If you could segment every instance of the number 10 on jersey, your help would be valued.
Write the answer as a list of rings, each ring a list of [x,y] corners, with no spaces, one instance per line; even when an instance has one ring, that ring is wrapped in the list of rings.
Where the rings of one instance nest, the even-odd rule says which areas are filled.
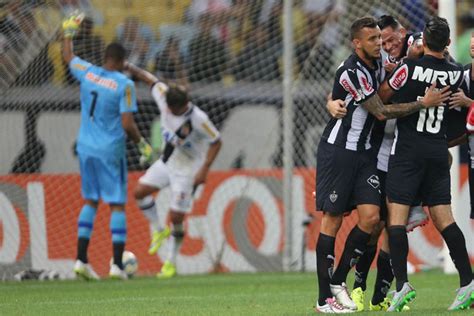
[[[444,113],[444,106],[439,106],[437,107],[433,107],[427,108],[429,109],[424,108],[419,111],[419,116],[417,124],[417,128],[416,128],[418,132],[423,132],[425,131],[436,135],[440,131]]]

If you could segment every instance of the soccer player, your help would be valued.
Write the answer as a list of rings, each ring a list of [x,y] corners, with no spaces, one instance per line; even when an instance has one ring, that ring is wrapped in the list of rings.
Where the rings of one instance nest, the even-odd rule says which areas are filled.
[[[135,196],[142,211],[149,221],[153,231],[149,253],[153,255],[157,252],[163,241],[169,237],[169,249],[167,258],[162,267],[161,271],[157,276],[161,278],[169,278],[176,275],[176,259],[185,234],[183,223],[185,216],[191,209],[192,199],[194,191],[199,185],[205,182],[210,168],[220,150],[222,143],[219,132],[208,118],[207,114],[189,100],[189,95],[184,87],[177,85],[167,85],[151,74],[133,65],[129,64],[127,68],[133,75],[151,86],[151,93],[159,108],[162,133],[165,145],[162,155],[146,172],[140,179],[135,191]],[[170,213],[172,228],[160,226],[154,199],[151,195],[169,186],[171,190],[171,198]]]
[[[390,158],[386,184],[389,214],[388,231],[392,265],[396,281],[396,291],[388,311],[401,311],[404,305],[416,297],[416,292],[408,281],[407,270],[408,241],[406,231],[406,225],[409,208],[419,192],[424,205],[428,206],[434,225],[441,234],[447,245],[460,277],[460,286],[454,301],[448,309],[453,310],[468,308],[474,299],[474,284],[469,259],[463,234],[455,222],[451,212],[450,175],[448,157],[448,145],[446,139],[446,123],[443,116],[448,107],[449,101],[447,105],[421,110],[397,120],[396,135]],[[417,100],[434,83],[439,88],[448,88],[455,93],[463,81],[463,66],[448,61],[443,54],[449,43],[450,30],[446,19],[435,17],[427,22],[423,31],[424,56],[420,59],[406,60],[394,70],[387,81],[383,83],[379,91],[384,101],[393,97],[398,102],[408,102]]]
[[[470,199],[471,207],[470,218],[474,220],[474,104],[474,75],[473,71],[474,61],[474,31],[471,35],[470,55],[471,53],[472,63],[464,66],[464,82],[463,89],[453,94],[450,100],[452,106],[468,107],[469,110],[466,121],[466,128],[468,133],[467,138],[469,147],[470,157],[469,185],[470,193]],[[459,142],[463,142],[466,140],[464,136]]]
[[[388,54],[388,59],[384,60],[384,66],[387,71],[390,72],[405,58],[419,58],[423,54],[422,35],[421,31],[412,33],[407,31],[400,23],[397,19],[389,15],[382,15],[378,21],[378,25],[381,29],[382,43],[382,47]]]
[[[125,147],[126,134],[137,144],[142,155],[147,158],[151,158],[151,148],[141,136],[134,121],[133,114],[137,109],[134,83],[121,73],[125,59],[125,50],[122,45],[115,43],[109,44],[105,50],[105,64],[101,67],[91,64],[74,55],[73,50],[72,39],[80,24],[82,16],[72,16],[63,23],[64,38],[63,57],[69,67],[71,74],[80,82],[81,114],[81,123],[77,140],[77,150],[80,166],[82,193],[85,203],[81,210],[78,221],[78,232],[77,259],[74,266],[74,270],[77,275],[86,279],[98,279],[97,275],[88,263],[87,251],[96,213],[100,200],[110,205],[111,214],[110,224],[113,246],[113,263],[110,268],[109,276],[113,278],[126,279],[128,275],[123,271],[122,258],[127,235],[125,210],[127,182],[126,145]]]
[[[370,148],[370,136],[373,123],[376,118],[381,120],[400,117],[421,109],[438,105],[448,98],[444,91],[434,91],[434,87],[427,90],[423,100],[402,104],[384,105],[376,93],[379,83],[378,74],[381,46],[380,30],[372,16],[356,20],[352,25],[350,33],[355,52],[337,69],[332,95],[334,99],[347,100],[347,115],[339,119],[332,119],[328,122],[318,147],[316,185],[317,210],[323,212],[319,236],[316,248],[319,295],[315,310],[326,313],[341,313],[354,311],[358,308],[349,296],[345,282],[348,273],[357,260],[365,251],[372,231],[379,222],[380,200],[380,184],[376,169],[376,160]],[[337,268],[333,274],[335,237],[342,223],[344,213],[351,211],[356,206],[360,220],[348,235],[342,257]]]

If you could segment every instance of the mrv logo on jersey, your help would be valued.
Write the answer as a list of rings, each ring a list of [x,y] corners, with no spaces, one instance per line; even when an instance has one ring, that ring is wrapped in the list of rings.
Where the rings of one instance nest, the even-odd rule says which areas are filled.
[[[453,85],[457,83],[462,73],[461,71],[444,71],[434,70],[430,68],[424,68],[420,66],[415,66],[412,77],[413,80],[429,83],[433,83],[437,81],[442,85]]]

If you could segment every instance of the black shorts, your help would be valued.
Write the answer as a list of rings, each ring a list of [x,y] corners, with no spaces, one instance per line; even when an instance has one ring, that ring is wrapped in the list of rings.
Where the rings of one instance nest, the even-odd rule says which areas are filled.
[[[447,204],[451,204],[450,183],[450,174],[447,148],[439,147],[433,150],[417,150],[397,144],[396,154],[391,156],[389,162],[386,184],[386,193],[389,201],[395,203],[407,205],[415,205],[420,198],[424,206],[433,206]]]
[[[380,206],[380,183],[377,172],[376,165],[376,159],[371,151],[358,152],[349,150],[321,141],[318,148],[316,175],[316,210],[337,214],[341,214],[352,211],[357,205],[364,204],[371,204]]]
[[[378,173],[380,184],[381,199],[380,212],[380,220],[386,222],[387,222],[388,216],[388,209],[386,201],[386,180],[387,172],[378,169],[377,171]]]

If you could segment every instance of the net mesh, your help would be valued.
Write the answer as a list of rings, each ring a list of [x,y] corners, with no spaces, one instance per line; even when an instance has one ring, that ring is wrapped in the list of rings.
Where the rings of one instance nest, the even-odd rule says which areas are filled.
[[[81,208],[80,181],[74,147],[80,121],[79,87],[62,60],[60,26],[63,18],[77,9],[87,14],[74,40],[75,54],[95,64],[101,64],[104,47],[112,41],[119,41],[127,49],[129,61],[156,74],[165,81],[174,81],[189,85],[193,102],[205,110],[221,132],[224,146],[214,165],[206,186],[196,194],[193,209],[186,222],[187,233],[178,261],[178,273],[197,273],[217,271],[281,271],[285,232],[282,185],[282,130],[283,6],[280,0],[166,0],[162,1],[144,0],[30,0],[26,1],[0,1],[0,264],[5,278],[27,267],[56,269],[69,274],[75,257],[77,216]],[[315,151],[328,116],[325,110],[326,95],[330,92],[336,68],[351,52],[348,33],[351,22],[360,16],[392,14],[409,30],[420,30],[426,18],[436,12],[435,1],[330,1],[294,0],[293,16],[294,42],[294,71],[293,94],[294,104],[293,157],[295,166],[293,188],[292,269],[314,269],[314,252],[320,217],[314,211]],[[157,257],[147,255],[149,236],[148,225],[129,192],[127,249],[137,254],[140,274],[157,272],[166,255],[166,246]],[[109,209],[101,205],[96,221],[90,248],[90,261],[100,274],[106,274],[112,251],[108,227]],[[153,143],[157,133],[154,122],[159,114],[147,87],[137,82],[139,110],[135,117],[141,133]],[[130,193],[142,172],[136,147],[130,143],[127,151]],[[169,198],[166,189],[156,197],[161,221],[167,221]],[[353,216],[344,222],[341,235],[347,234],[355,220]],[[442,244],[436,237],[431,241],[434,250]],[[336,249],[340,252],[345,238],[338,238]],[[424,262],[418,254],[412,254],[415,262]]]

